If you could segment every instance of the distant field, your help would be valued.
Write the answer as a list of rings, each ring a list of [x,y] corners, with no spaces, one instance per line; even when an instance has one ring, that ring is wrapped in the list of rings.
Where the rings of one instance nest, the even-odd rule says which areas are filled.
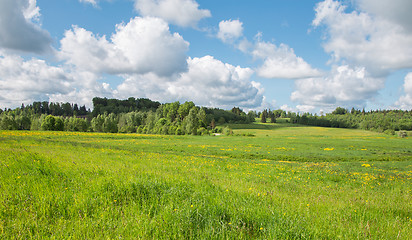
[[[0,239],[166,239],[412,239],[412,139],[356,130],[309,127],[281,123],[277,124],[231,125],[236,133],[250,136],[179,136],[54,132],[0,131]]]

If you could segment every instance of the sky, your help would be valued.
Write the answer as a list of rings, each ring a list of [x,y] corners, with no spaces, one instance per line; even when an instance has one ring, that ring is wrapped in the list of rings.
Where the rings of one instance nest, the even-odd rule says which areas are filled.
[[[77,103],[92,108],[92,97],[102,97],[124,99],[131,97],[152,99],[164,103],[178,101],[193,101],[196,105],[229,109],[236,106],[245,110],[282,109],[286,111],[321,113],[331,112],[338,107],[372,110],[377,109],[412,109],[412,23],[412,1],[408,0],[316,0],[146,0],[0,0],[0,108],[13,108],[36,101],[65,102]]]

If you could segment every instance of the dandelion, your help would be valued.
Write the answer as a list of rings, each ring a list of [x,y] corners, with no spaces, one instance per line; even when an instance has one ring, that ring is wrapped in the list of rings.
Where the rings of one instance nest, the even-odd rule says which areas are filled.
[[[193,205],[191,205],[191,208],[193,208]]]
[[[362,164],[363,167],[371,167],[371,165],[369,164]]]
[[[335,149],[333,148],[325,148],[324,151],[333,151]]]
[[[260,227],[260,230],[263,230],[263,227]]]

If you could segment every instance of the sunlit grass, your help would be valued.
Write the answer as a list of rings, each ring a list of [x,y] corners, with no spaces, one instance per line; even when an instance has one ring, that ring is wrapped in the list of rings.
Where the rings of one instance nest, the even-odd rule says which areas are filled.
[[[104,239],[109,238],[157,239],[327,239],[411,239],[412,217],[412,165],[411,140],[357,130],[331,129],[311,127],[290,127],[279,124],[263,128],[256,124],[238,129],[234,132],[253,132],[256,137],[224,136],[212,137],[85,133],[0,131],[0,194],[0,238]]]

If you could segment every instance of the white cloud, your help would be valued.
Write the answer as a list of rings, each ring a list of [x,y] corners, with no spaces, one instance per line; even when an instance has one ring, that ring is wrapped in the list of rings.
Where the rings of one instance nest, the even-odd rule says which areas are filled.
[[[344,61],[354,66],[364,66],[372,74],[376,76],[383,76],[391,71],[399,69],[412,67],[412,34],[405,30],[405,25],[411,27],[410,21],[405,24],[407,20],[411,18],[409,13],[412,11],[411,4],[402,4],[406,2],[398,0],[387,2],[381,1],[359,0],[360,3],[364,10],[370,10],[376,13],[374,15],[365,11],[353,11],[349,13],[346,12],[346,6],[339,2],[331,0],[326,0],[317,4],[316,11],[316,16],[312,23],[314,27],[324,26],[326,29],[326,40],[324,44],[324,48],[326,52],[332,54],[334,62]],[[389,10],[390,6],[394,6],[398,10],[395,14],[404,11],[403,7],[408,10],[408,14],[399,18],[393,17]],[[385,11],[383,9],[388,7]]]
[[[238,20],[229,20],[225,21],[221,21],[219,24],[219,31],[216,36],[224,42],[231,42],[243,36],[243,23]]]
[[[109,42],[105,36],[97,36],[87,30],[75,26],[72,30],[66,31],[64,37],[61,41],[61,50],[59,55],[62,59],[84,71],[89,71],[97,73],[122,74],[141,74],[153,72],[161,76],[168,76],[185,70],[187,66],[186,61],[186,53],[189,44],[177,33],[171,34],[167,23],[160,19],[148,17],[144,18],[136,17],[127,24],[120,24],[116,26],[116,32],[111,37]]]
[[[185,27],[195,27],[200,20],[207,17],[211,16],[210,10],[199,9],[199,5],[196,1],[192,0],[135,0],[135,9],[143,16],[147,16],[158,17],[163,19],[173,24]]]
[[[151,73],[143,75],[134,75],[127,78],[124,83],[118,86],[117,91],[118,96],[125,97],[138,95],[161,101],[193,101],[198,105],[214,107],[230,108],[234,106],[238,106],[248,108],[252,108],[260,106],[262,101],[263,90],[259,83],[249,80],[254,71],[249,68],[243,68],[224,63],[215,59],[211,56],[206,56],[201,58],[188,58],[188,71],[173,79],[167,78],[163,78]]]
[[[372,78],[364,68],[351,68],[346,65],[334,67],[328,76],[320,78],[311,78],[298,80],[295,82],[296,90],[292,93],[291,98],[293,101],[297,101],[301,104],[301,108],[307,110],[311,107],[322,107],[326,110],[332,110],[338,106],[347,107],[356,107],[360,108],[365,106],[367,100],[376,96],[377,92],[384,87],[384,78]]]
[[[36,21],[40,15],[39,9],[36,5],[36,0],[0,0],[0,48],[1,48],[26,52],[43,53],[51,51],[51,44],[52,40],[48,32],[40,28],[41,27],[32,21]]]
[[[286,104],[285,104],[281,106],[280,105],[280,109],[287,112],[293,112],[294,110],[294,109]]]
[[[25,19],[30,20],[30,19],[35,20],[37,21],[40,16],[40,9],[37,5],[37,4],[36,0],[28,0],[30,1],[26,2],[27,4],[25,9],[23,9],[23,14],[25,18]]]
[[[304,113],[313,112],[313,111],[315,108],[315,106],[309,105],[297,105],[296,108],[298,112]]]
[[[321,76],[323,74],[318,70],[313,68],[305,61],[301,57],[297,57],[294,52],[294,50],[285,44],[281,44],[278,46],[272,43],[265,42],[258,40],[256,44],[252,53],[253,57],[263,60],[263,64],[256,70],[258,75],[265,78],[276,78],[293,79],[313,77]]]
[[[19,106],[23,103],[31,103],[42,99],[47,100],[49,95],[56,93],[64,94],[68,92],[71,87],[73,79],[61,68],[48,65],[44,60],[34,58],[29,60],[25,60],[19,56],[2,54],[0,51],[0,105],[10,107],[15,107]]]
[[[399,100],[394,104],[401,109],[410,110],[412,110],[412,72],[407,74],[404,80],[404,84],[403,87],[405,95],[400,96]]]
[[[376,17],[380,18],[384,18],[390,21],[403,27],[406,31],[412,32],[412,17],[411,13],[412,9],[412,1],[408,0],[393,0],[389,1],[385,0],[356,0],[357,5],[363,10],[372,14]]]
[[[19,56],[15,55],[8,55],[0,52],[0,107],[11,107],[9,108],[19,107],[22,103],[26,104],[30,104],[34,101],[71,102],[92,107],[91,101],[93,97],[98,96],[112,97],[115,92],[107,83],[100,83],[100,75],[85,71],[81,71],[77,68],[72,69],[60,66],[51,66],[43,60],[35,58],[26,60]]]
[[[79,0],[80,2],[92,4],[93,6],[97,6],[97,1],[95,0]]]

